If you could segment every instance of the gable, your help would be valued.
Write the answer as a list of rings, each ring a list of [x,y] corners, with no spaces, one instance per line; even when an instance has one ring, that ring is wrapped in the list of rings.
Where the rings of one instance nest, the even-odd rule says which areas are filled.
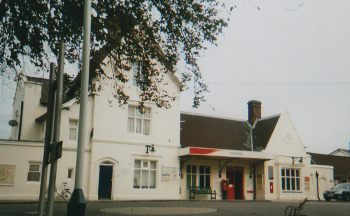
[[[265,149],[266,152],[274,153],[286,156],[305,157],[307,156],[303,145],[301,141],[294,125],[288,113],[286,112],[281,114],[279,119],[267,145]]]

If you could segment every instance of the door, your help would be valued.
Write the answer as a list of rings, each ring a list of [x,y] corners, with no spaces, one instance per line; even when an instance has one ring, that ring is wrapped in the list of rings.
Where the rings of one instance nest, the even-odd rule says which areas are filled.
[[[111,165],[100,165],[99,174],[99,180],[98,195],[98,199],[111,199],[112,185],[113,166]]]
[[[226,170],[226,177],[229,181],[230,184],[233,184],[234,188],[234,198],[237,199],[244,199],[243,192],[244,187],[243,182],[243,167],[227,167]]]

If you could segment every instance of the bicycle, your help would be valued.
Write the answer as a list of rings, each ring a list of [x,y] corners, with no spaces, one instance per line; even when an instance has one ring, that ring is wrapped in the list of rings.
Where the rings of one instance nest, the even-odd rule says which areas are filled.
[[[57,197],[62,199],[65,200],[69,200],[71,196],[71,192],[69,188],[67,186],[67,182],[63,182],[61,185],[60,190],[57,189],[57,186],[55,189],[57,190],[55,190],[57,194]]]

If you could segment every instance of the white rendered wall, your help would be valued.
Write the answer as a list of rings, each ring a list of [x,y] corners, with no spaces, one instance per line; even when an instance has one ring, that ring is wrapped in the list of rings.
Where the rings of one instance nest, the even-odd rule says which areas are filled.
[[[177,154],[177,147],[172,145],[155,145],[156,152],[147,153],[143,143],[133,142],[124,143],[119,141],[109,142],[93,142],[92,153],[90,176],[90,185],[89,189],[90,193],[89,200],[98,200],[99,167],[101,163],[107,162],[113,164],[112,200],[138,200],[171,199],[179,199],[179,166]],[[134,178],[134,161],[137,160],[150,160],[157,161],[157,166],[156,189],[137,189],[133,188]],[[162,168],[171,168],[176,170],[176,177],[171,181],[162,181]]]
[[[24,104],[23,113],[23,117],[21,135],[21,140],[42,141],[41,134],[42,128],[41,124],[38,123],[34,120],[38,117],[42,115],[47,111],[47,107],[40,104],[41,89],[42,87],[41,83],[25,82]]]
[[[11,134],[10,139],[13,140],[17,140],[18,138],[19,127],[21,111],[21,103],[24,99],[24,81],[22,80],[17,81],[16,90],[13,103],[12,120],[16,120],[18,123],[18,125],[11,128]]]
[[[303,145],[288,113],[285,112],[280,115],[280,117],[278,121],[267,145],[264,151],[271,153],[274,153],[278,155],[287,156],[301,157],[306,158],[307,156]]]
[[[15,181],[13,185],[0,185],[0,200],[38,200],[40,186],[40,182],[27,182],[27,176],[29,168],[29,162],[36,162],[41,163],[43,155],[43,143],[37,142],[26,142],[8,141],[0,140],[0,164],[15,165]],[[76,151],[64,149],[62,154],[62,158],[58,160],[58,166],[56,184],[58,187],[63,182],[67,182],[70,189],[73,189],[76,157]],[[88,166],[84,166],[84,180],[83,185],[84,191],[87,191],[87,182],[89,174],[88,171]],[[73,168],[74,170],[72,179],[68,179],[68,168]],[[87,165],[89,158],[89,152],[86,152],[85,160]]]

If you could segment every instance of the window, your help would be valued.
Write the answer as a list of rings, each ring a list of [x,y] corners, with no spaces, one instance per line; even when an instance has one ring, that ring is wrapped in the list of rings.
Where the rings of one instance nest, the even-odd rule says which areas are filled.
[[[78,120],[71,120],[70,118],[69,123],[69,140],[72,141],[77,141],[78,129]]]
[[[199,169],[199,186],[202,187],[210,187],[210,167],[208,166],[200,166]]]
[[[197,169],[197,166],[193,165],[187,165],[186,170],[186,178],[187,176],[186,182],[186,186],[188,190],[191,186],[197,186],[197,182],[199,183],[198,186],[201,187],[210,187],[210,166],[199,166]]]
[[[39,163],[30,163],[29,165],[29,169],[27,177],[27,181],[38,182],[40,181],[40,177],[41,171],[40,173],[41,164]]]
[[[138,64],[133,64],[132,67],[132,84],[133,86],[137,86],[137,82],[136,79],[137,81],[137,76],[140,70],[140,68]]]
[[[282,190],[285,191],[300,191],[300,169],[286,168],[282,168],[281,171],[281,182]]]
[[[275,167],[272,166],[268,166],[268,178],[269,180],[273,180],[274,178],[274,172],[273,168]]]
[[[144,112],[142,114],[140,111],[136,106],[129,106],[128,109],[128,133],[141,134],[145,135],[149,135],[150,133],[150,108],[144,108]]]
[[[186,178],[187,176],[187,182],[186,186],[188,190],[191,186],[195,186],[197,185],[196,181],[197,177],[197,167],[193,165],[187,165],[186,174],[187,172]]]
[[[135,160],[134,169],[134,183],[133,187],[136,188],[148,189],[152,189],[156,188],[157,165],[157,161],[141,160]]]
[[[67,174],[68,179],[72,179],[73,173],[73,168],[69,168],[68,171],[68,176]]]

